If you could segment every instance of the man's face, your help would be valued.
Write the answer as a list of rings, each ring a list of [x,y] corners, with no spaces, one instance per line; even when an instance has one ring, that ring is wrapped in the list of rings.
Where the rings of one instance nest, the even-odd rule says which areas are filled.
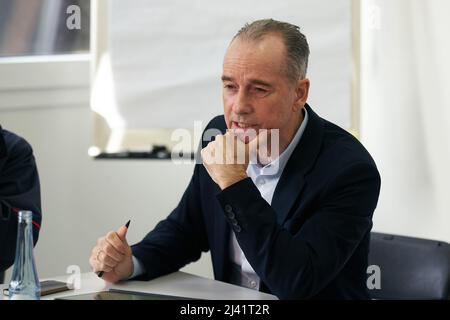
[[[279,129],[280,143],[283,144],[283,140],[290,140],[295,126],[299,120],[299,111],[302,106],[299,100],[298,84],[294,84],[286,75],[286,63],[284,43],[278,35],[269,35],[258,41],[246,41],[238,38],[233,41],[228,49],[224,60],[222,82],[223,80],[223,93],[224,113],[227,127],[235,132],[241,138],[250,128],[255,130],[264,129]]]

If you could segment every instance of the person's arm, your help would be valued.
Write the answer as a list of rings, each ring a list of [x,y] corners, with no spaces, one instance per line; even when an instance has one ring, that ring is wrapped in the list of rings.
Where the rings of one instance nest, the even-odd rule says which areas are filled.
[[[262,197],[250,178],[238,182],[223,190],[217,197],[223,208],[228,205],[232,207],[235,217],[241,228],[241,232],[235,232],[237,240],[247,259],[261,279],[278,298],[285,299],[299,299],[312,297],[327,285],[343,267],[372,226],[372,215],[378,199],[380,184],[379,174],[375,167],[365,164],[355,164],[340,172],[333,178],[323,194],[320,207],[316,212],[312,212],[310,217],[296,234],[292,234],[277,223],[276,213]]]
[[[0,130],[4,143],[3,156],[0,160],[0,270],[5,270],[14,263],[17,232],[18,211],[23,210],[28,210],[33,212],[33,236],[34,244],[37,244],[41,222],[41,211],[40,188],[39,179],[34,156],[31,146],[23,139],[12,133]]]
[[[178,270],[189,263],[198,260],[203,252],[209,251],[209,249],[201,206],[200,199],[199,180],[199,165],[196,165],[192,178],[178,205],[167,218],[157,224],[157,226],[150,232],[146,236],[141,242],[132,247],[133,256],[141,262],[145,272],[137,278],[139,279],[152,279]]]
[[[198,260],[202,253],[210,250],[200,198],[199,171],[200,165],[196,165],[191,180],[178,205],[167,218],[158,223],[156,227],[146,235],[144,239],[130,248],[127,243],[118,241],[115,232],[110,232],[104,237],[99,238],[91,253],[90,260],[91,266],[95,272],[106,269],[121,270],[112,274],[104,273],[102,278],[111,282],[130,279],[149,280],[178,270],[189,263]],[[205,131],[223,121],[223,117],[215,117],[208,125]],[[120,251],[127,253],[124,257],[120,255]],[[203,141],[202,146],[207,144]]]

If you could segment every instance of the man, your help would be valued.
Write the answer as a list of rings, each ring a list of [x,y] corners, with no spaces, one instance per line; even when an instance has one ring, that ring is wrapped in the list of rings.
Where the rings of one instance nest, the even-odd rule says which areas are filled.
[[[33,235],[34,245],[37,242],[40,228],[41,216],[40,184],[34,156],[30,145],[22,138],[8,131],[4,130],[0,127],[0,274],[0,283],[3,279],[3,271],[7,269],[14,263],[17,233],[18,216],[17,215],[20,210],[28,210],[33,212]]]
[[[150,279],[175,271],[200,257],[201,253],[210,250],[216,279],[271,293],[282,299],[369,299],[366,284],[366,273],[372,216],[378,200],[380,179],[375,163],[361,144],[344,130],[321,118],[306,104],[310,83],[306,77],[309,49],[305,36],[293,25],[272,20],[260,20],[243,27],[234,38],[227,51],[223,66],[223,90],[224,116],[217,117],[209,123],[207,130],[215,128],[221,132],[212,142],[202,141],[202,163],[195,166],[193,176],[178,206],[139,243],[130,248],[125,240],[126,229],[122,228],[99,239],[91,254],[90,262],[95,272],[104,270],[103,279],[113,282],[128,278]],[[278,129],[280,157],[270,153],[264,158],[257,146],[264,145],[261,140],[263,129]],[[246,163],[237,163],[233,150],[241,150],[246,149]],[[248,157],[256,147],[258,161],[248,164]],[[256,131],[257,137],[251,140],[249,131]],[[212,161],[221,157],[229,161]],[[270,170],[274,165],[278,170]]]

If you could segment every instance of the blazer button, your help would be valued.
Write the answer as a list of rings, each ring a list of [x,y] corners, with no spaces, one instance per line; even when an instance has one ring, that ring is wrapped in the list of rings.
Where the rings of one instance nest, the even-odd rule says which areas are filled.
[[[234,212],[229,212],[228,214],[227,212],[227,217],[230,219],[234,219],[235,217],[235,216]]]
[[[231,205],[227,204],[224,208],[226,212],[231,213],[232,212],[232,208]]]
[[[241,233],[241,227],[238,225],[237,224],[234,228],[235,232],[239,233],[240,231]]]
[[[235,219],[231,219],[231,221],[232,225],[237,226],[238,224],[237,220]]]

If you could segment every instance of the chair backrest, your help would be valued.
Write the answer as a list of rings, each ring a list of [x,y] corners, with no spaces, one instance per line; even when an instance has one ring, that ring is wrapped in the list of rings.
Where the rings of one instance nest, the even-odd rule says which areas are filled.
[[[422,299],[445,300],[450,299],[450,247],[449,243],[422,239],[378,233],[372,232],[369,257],[369,265],[375,265],[380,267],[381,289],[373,289],[369,291],[373,299],[397,299],[401,300],[406,299]]]

